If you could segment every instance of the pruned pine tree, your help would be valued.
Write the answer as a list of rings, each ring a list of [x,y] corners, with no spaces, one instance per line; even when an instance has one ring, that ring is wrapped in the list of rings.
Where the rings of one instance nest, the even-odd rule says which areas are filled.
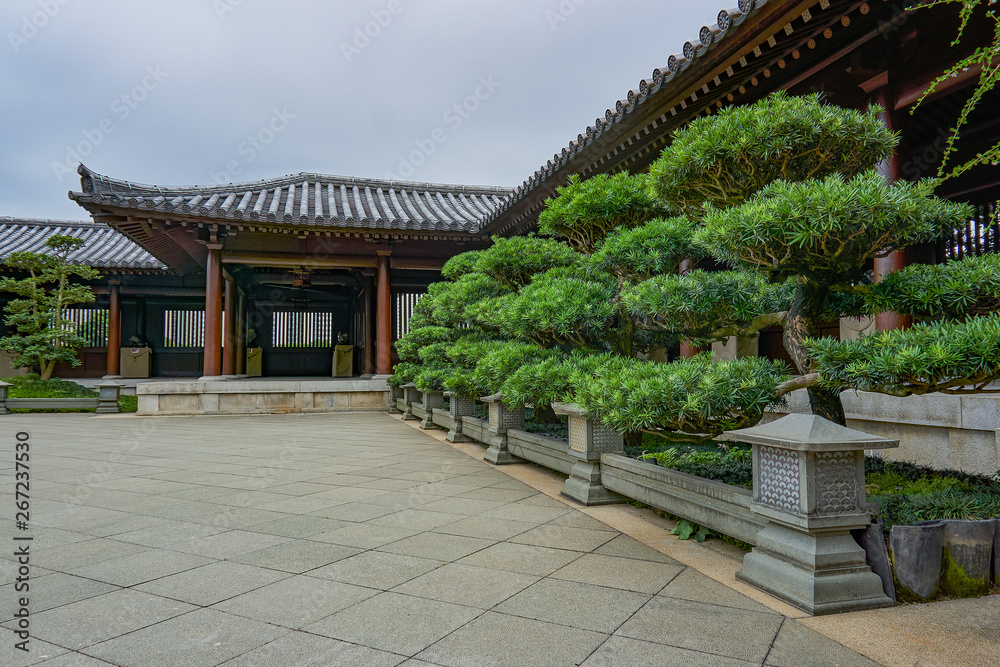
[[[93,302],[94,296],[90,287],[78,283],[73,280],[94,280],[100,275],[93,267],[72,264],[67,260],[70,254],[84,245],[84,241],[71,236],[53,235],[46,240],[47,253],[20,251],[9,254],[3,261],[7,268],[28,275],[22,278],[7,276],[0,277],[0,291],[11,292],[17,296],[5,305],[5,323],[11,332],[0,340],[0,348],[15,355],[12,363],[18,367],[38,367],[42,380],[50,379],[56,363],[63,362],[78,366],[77,350],[87,344],[87,340],[77,333],[76,324],[65,316],[67,307],[75,304]]]

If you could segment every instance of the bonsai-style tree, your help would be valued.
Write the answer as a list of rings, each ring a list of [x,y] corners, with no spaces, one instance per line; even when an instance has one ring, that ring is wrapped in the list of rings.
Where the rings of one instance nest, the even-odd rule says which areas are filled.
[[[69,236],[53,235],[46,240],[45,245],[49,252],[41,253],[23,251],[11,253],[4,261],[8,268],[28,274],[26,278],[0,277],[0,291],[12,292],[19,297],[9,301],[5,307],[5,324],[16,332],[0,338],[0,349],[16,354],[12,363],[18,367],[38,366],[42,380],[50,379],[56,363],[63,362],[78,366],[77,349],[86,345],[86,339],[78,334],[76,324],[65,317],[66,308],[74,304],[94,301],[93,291],[87,286],[75,283],[72,279],[95,280],[100,274],[92,267],[71,264],[68,260],[70,254],[84,245],[85,241]]]

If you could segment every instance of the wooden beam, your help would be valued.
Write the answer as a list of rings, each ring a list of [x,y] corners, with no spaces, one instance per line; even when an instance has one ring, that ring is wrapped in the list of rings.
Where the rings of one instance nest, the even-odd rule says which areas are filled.
[[[389,257],[390,251],[378,251],[377,298],[377,329],[376,333],[377,345],[376,372],[379,376],[391,374],[391,291],[389,265]]]
[[[109,288],[109,301],[107,347],[106,378],[120,378],[121,318],[119,292],[121,284],[117,281],[111,281]]]
[[[207,377],[216,377],[221,375],[222,365],[221,353],[222,341],[222,275],[220,258],[221,248],[217,243],[208,247],[207,258],[205,298],[204,343],[204,356],[203,375]]]
[[[377,258],[373,256],[349,255],[316,255],[289,253],[228,252],[222,255],[222,264],[244,264],[263,267],[290,268],[375,268],[379,265]]]
[[[440,271],[448,259],[407,257],[394,257],[392,261],[393,269],[426,270]]]

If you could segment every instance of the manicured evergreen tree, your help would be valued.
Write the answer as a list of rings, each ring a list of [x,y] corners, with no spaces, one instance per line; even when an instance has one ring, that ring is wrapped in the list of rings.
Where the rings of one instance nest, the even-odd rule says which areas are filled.
[[[0,291],[12,292],[19,297],[7,302],[5,323],[15,331],[0,340],[0,349],[15,353],[14,365],[20,367],[38,366],[42,380],[49,380],[57,361],[78,366],[77,350],[87,344],[86,339],[78,334],[76,324],[65,317],[66,308],[74,304],[95,301],[91,288],[73,282],[74,277],[81,280],[95,280],[99,272],[92,267],[69,264],[68,258],[71,253],[84,245],[85,241],[69,236],[53,235],[44,242],[49,253],[20,251],[9,254],[4,261],[7,267],[28,274],[25,278],[18,279],[11,276],[0,277]]]

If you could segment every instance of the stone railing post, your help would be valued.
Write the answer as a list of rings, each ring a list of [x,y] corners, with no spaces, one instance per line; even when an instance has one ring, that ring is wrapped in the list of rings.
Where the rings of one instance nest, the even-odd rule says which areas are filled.
[[[865,553],[851,535],[851,530],[866,529],[871,519],[865,491],[864,450],[897,447],[899,440],[887,440],[847,428],[811,414],[792,414],[767,424],[726,433],[723,438],[753,445],[753,501],[750,508],[764,520],[766,526],[758,533],[754,550],[743,558],[743,567],[736,577],[815,615],[891,606],[893,601],[884,593],[882,580],[866,563]]]
[[[99,403],[95,413],[120,413],[121,411],[118,402],[120,395],[121,385],[111,381],[106,381],[98,385]]]
[[[9,388],[14,385],[1,381],[0,382],[0,414],[6,414],[10,412],[6,406],[6,401],[8,397]]]
[[[466,416],[475,416],[475,399],[471,397],[458,394],[454,392],[445,392],[445,395],[449,397],[449,415],[453,421],[453,426],[446,436],[446,439],[451,442],[469,442],[473,440],[462,433],[462,418]]]
[[[508,449],[507,434],[508,429],[524,429],[524,410],[523,406],[511,408],[503,404],[503,394],[496,394],[491,396],[483,397],[479,400],[488,405],[489,415],[486,431],[489,437],[488,446],[485,456],[485,460],[496,465],[516,463],[521,460],[511,454]]]
[[[401,414],[402,412],[398,406],[398,401],[403,398],[403,388],[390,385],[388,392],[389,410],[387,411],[391,414]]]
[[[553,408],[556,413],[568,416],[569,454],[577,459],[571,470],[570,477],[565,483],[561,494],[585,505],[598,505],[624,502],[623,498],[603,487],[601,483],[600,458],[602,453],[620,453],[624,451],[624,442],[622,434],[607,428],[587,417],[581,408],[574,404],[564,404],[554,403]]]
[[[425,416],[420,422],[419,427],[424,430],[439,428],[433,421],[433,409],[439,409],[443,408],[443,392],[439,390],[422,392],[422,402],[425,412]]]
[[[410,383],[402,386],[404,405],[402,420],[417,420],[418,418],[412,411],[412,404],[418,402],[419,398],[418,399],[419,394],[414,383]]]

